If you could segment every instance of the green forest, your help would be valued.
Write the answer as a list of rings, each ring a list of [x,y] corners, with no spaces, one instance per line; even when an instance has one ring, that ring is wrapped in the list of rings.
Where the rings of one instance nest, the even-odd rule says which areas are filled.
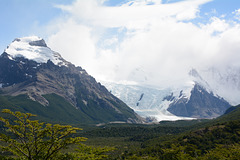
[[[74,124],[65,125],[61,124],[54,124],[38,121],[36,116],[29,113],[13,112],[9,110],[4,110],[1,114],[1,159],[90,159],[125,159],[182,160],[221,160],[225,159],[234,160],[238,160],[240,156],[240,106],[230,108],[223,116],[210,120],[173,121],[175,122],[165,121],[155,124],[105,124],[98,127],[94,126],[78,126]],[[53,146],[48,148],[45,146]]]

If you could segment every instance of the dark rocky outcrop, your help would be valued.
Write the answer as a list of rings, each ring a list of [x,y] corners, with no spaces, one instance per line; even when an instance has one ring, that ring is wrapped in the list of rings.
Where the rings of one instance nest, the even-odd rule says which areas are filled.
[[[214,118],[219,116],[223,114],[230,106],[228,102],[221,98],[217,97],[212,94],[207,92],[204,88],[197,84],[196,84],[192,90],[191,93],[190,99],[184,98],[184,97],[174,101],[170,106],[169,105],[168,111],[178,116],[188,117],[201,118]]]
[[[41,40],[33,41],[29,42],[29,45],[34,46],[36,46],[47,47],[47,46],[44,40],[43,39]]]

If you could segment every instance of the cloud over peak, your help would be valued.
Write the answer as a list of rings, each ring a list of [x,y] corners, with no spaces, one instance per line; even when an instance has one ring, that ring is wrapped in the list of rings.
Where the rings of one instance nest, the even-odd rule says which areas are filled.
[[[49,36],[49,46],[58,51],[68,60],[87,69],[88,72],[100,80],[123,81],[133,81],[146,84],[159,85],[170,85],[171,81],[176,82],[185,79],[190,68],[203,68],[212,65],[222,65],[237,64],[236,56],[238,59],[240,49],[239,45],[240,41],[240,28],[238,23],[230,23],[221,17],[212,17],[208,23],[193,23],[192,21],[199,17],[200,7],[212,0],[184,0],[179,2],[164,4],[159,0],[147,0],[129,1],[123,4],[115,6],[105,6],[104,0],[100,1],[96,0],[78,0],[71,5],[65,6],[56,6],[64,11],[68,14],[56,25],[56,32]]]

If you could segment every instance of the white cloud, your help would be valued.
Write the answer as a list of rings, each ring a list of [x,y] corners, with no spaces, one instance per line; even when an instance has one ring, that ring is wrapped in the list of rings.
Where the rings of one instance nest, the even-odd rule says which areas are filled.
[[[94,44],[94,40],[92,37],[91,33],[91,29],[83,25],[78,24],[70,19],[63,24],[58,26],[60,30],[56,33],[49,36],[48,40],[48,44],[53,50],[58,52],[67,60],[75,64],[80,65],[86,68],[93,64],[92,63],[96,56],[96,49]]]
[[[240,20],[240,9],[235,10],[234,12],[231,12],[236,16],[234,17],[238,20]]]
[[[153,5],[147,5],[148,1],[142,0],[132,1],[124,5],[111,7],[103,6],[102,3],[96,0],[77,0],[73,5],[69,6],[57,6],[60,8],[68,12],[78,21],[80,21],[86,24],[95,25],[93,26],[114,27],[144,27],[150,23],[154,20],[158,20],[163,18],[174,17],[178,20],[187,20],[192,19],[196,17],[199,10],[198,6],[212,0],[193,0],[189,1],[189,0],[181,2],[168,4],[161,4],[160,1],[155,0]]]
[[[202,29],[206,30],[209,34],[213,34],[217,32],[222,32],[226,31],[229,27],[229,25],[226,21],[226,20],[218,18],[219,17],[212,17],[209,24],[205,25],[202,25]]]
[[[182,83],[181,79],[185,80],[187,74],[190,68],[194,67],[199,68],[211,65],[215,65],[222,66],[232,64],[238,64],[240,46],[240,27],[236,24],[232,25],[222,18],[213,17],[208,24],[196,25],[188,21],[197,17],[199,12],[199,6],[211,1],[212,0],[187,0],[180,2],[168,4],[162,4],[160,0],[156,0],[152,1],[144,0],[133,1],[123,5],[114,7],[104,6],[104,1],[90,0],[79,0],[68,6],[57,6],[67,12],[68,16],[67,20],[63,20],[56,24],[58,28],[54,34],[49,37],[49,46],[55,50],[59,51],[66,59],[84,68],[92,75],[100,80],[123,81],[136,81],[140,83],[162,86],[174,84],[177,82]],[[110,28],[119,28],[119,33],[108,33]],[[104,34],[114,34],[106,38]],[[151,2],[152,5],[146,5]],[[114,48],[110,47],[114,44]],[[125,32],[120,31],[125,29]],[[104,44],[99,46],[99,43]]]

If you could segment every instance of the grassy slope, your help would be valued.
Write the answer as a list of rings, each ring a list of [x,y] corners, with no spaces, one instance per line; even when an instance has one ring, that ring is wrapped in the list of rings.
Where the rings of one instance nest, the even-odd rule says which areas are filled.
[[[45,95],[45,98],[50,102],[49,106],[43,106],[37,102],[33,101],[30,99],[25,95],[20,95],[15,97],[9,96],[0,96],[0,109],[6,109],[4,108],[10,109],[13,111],[18,111],[31,113],[37,115],[37,119],[48,122],[52,123],[71,124],[75,124],[94,123],[92,119],[87,116],[79,110],[78,110],[69,103],[63,98],[55,94],[51,94],[49,95]]]
[[[26,112],[36,114],[40,120],[52,123],[57,123],[75,125],[87,126],[87,127],[91,124],[93,125],[97,123],[104,123],[112,121],[125,121],[129,117],[136,118],[133,111],[127,106],[123,103],[118,103],[112,102],[123,114],[117,112],[113,109],[109,107],[106,107],[105,102],[101,104],[96,101],[88,101],[87,106],[80,103],[83,103],[81,98],[78,99],[78,102],[80,109],[77,109],[62,97],[55,94],[49,94],[44,96],[49,102],[49,106],[43,106],[37,102],[33,101],[26,96],[28,95],[10,96],[0,96],[0,110],[5,109],[10,109],[13,111],[17,111]]]
[[[239,120],[240,118],[240,105],[234,107],[235,109],[228,113],[221,116],[214,121],[220,123],[222,122],[226,122],[228,121]]]

